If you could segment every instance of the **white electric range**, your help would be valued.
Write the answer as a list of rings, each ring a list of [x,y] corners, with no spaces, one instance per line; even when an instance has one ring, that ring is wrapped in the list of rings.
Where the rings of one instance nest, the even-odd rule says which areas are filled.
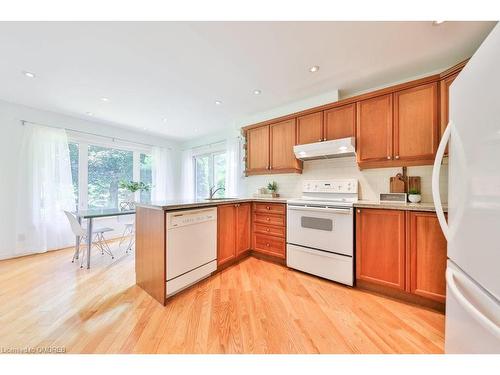
[[[305,272],[348,285],[353,286],[354,225],[353,206],[358,198],[358,181],[354,179],[337,179],[333,180],[307,180],[303,182],[303,196],[299,199],[292,199],[287,201],[287,266]]]

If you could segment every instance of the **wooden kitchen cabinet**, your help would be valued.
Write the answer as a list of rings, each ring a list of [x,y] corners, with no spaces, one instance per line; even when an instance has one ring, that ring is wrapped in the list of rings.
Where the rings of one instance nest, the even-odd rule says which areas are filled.
[[[237,258],[238,256],[250,249],[251,241],[250,233],[251,227],[251,203],[243,203],[238,204],[222,205],[218,206],[217,261],[218,266],[222,265]]]
[[[458,72],[445,78],[440,81],[440,118],[439,137],[441,138],[448,124],[449,120],[449,93],[450,87],[453,82],[459,73]],[[445,151],[445,155],[449,154],[448,153],[448,145]]]
[[[405,211],[399,210],[371,209],[356,209],[356,275],[357,279],[366,281],[402,290],[405,290]]]
[[[273,172],[301,172],[302,168],[301,162],[295,158],[293,148],[296,144],[296,126],[295,119],[288,120],[272,124],[269,126],[270,130],[270,170]]]
[[[357,103],[357,140],[356,144],[357,152],[357,160],[360,165],[365,162],[382,162],[392,159],[393,119],[393,98],[392,94],[388,94],[364,100]]]
[[[337,107],[324,111],[324,131],[323,140],[327,141],[341,138],[352,137],[355,135],[356,118],[356,104],[353,103],[348,105]]]
[[[253,220],[252,243],[252,248],[255,253],[258,253],[276,258],[285,259],[286,255],[286,205],[282,203],[275,203],[253,202]]]
[[[433,160],[438,146],[438,85],[437,81],[404,90],[398,91],[394,93],[394,132],[393,159],[401,161]]]
[[[246,134],[247,142],[247,174],[256,174],[268,171],[270,166],[270,130],[268,125],[260,127],[249,129]]]
[[[319,142],[323,140],[323,112],[318,112],[303,116],[297,118],[297,144],[305,144]]]
[[[446,288],[445,275],[447,256],[447,243],[442,231],[435,213],[429,212],[408,212],[409,260],[409,286],[407,290],[417,295],[443,303],[445,302]]]

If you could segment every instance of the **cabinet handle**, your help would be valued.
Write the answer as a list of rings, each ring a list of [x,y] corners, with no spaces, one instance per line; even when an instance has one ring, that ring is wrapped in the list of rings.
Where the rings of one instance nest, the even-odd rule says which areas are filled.
[[[399,159],[399,155],[398,155],[394,157],[396,158],[394,159]]]
[[[269,232],[271,230],[268,228],[266,228],[266,232]]]
[[[269,247],[271,245],[268,243],[266,243],[266,247]]]
[[[265,219],[268,221],[271,219],[268,217]]]
[[[387,159],[390,160],[391,158],[391,156],[387,156]]]
[[[270,210],[270,206],[266,206],[266,209],[269,210]]]
[[[358,208],[357,213],[361,213],[361,210],[359,209]]]

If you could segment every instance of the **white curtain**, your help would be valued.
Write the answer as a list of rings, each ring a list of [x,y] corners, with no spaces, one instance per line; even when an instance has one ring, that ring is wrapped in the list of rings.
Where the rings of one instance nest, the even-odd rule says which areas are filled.
[[[225,197],[239,197],[242,193],[242,177],[243,172],[242,145],[239,138],[233,138],[227,140],[226,145],[226,167],[225,190]]]
[[[172,154],[170,149],[154,146],[152,149],[152,178],[151,201],[161,201],[174,199],[174,188],[173,171]]]
[[[194,176],[194,170],[193,153],[191,149],[183,151],[182,156],[181,186],[181,195],[182,199],[187,201],[194,200],[194,191],[195,187]]]
[[[75,211],[75,198],[72,181],[68,142],[65,130],[29,124],[25,124],[21,152],[18,162],[19,177],[16,201],[17,205],[16,214],[16,255],[39,252],[66,247],[74,243],[74,239],[63,210]]]

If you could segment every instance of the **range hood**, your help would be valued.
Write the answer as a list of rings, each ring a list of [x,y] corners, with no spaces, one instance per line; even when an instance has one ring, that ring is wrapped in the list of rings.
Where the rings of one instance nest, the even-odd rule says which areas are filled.
[[[294,152],[297,159],[302,160],[326,159],[333,158],[355,156],[355,141],[354,137],[347,137],[349,138],[344,138],[328,141],[319,142],[294,146]]]

